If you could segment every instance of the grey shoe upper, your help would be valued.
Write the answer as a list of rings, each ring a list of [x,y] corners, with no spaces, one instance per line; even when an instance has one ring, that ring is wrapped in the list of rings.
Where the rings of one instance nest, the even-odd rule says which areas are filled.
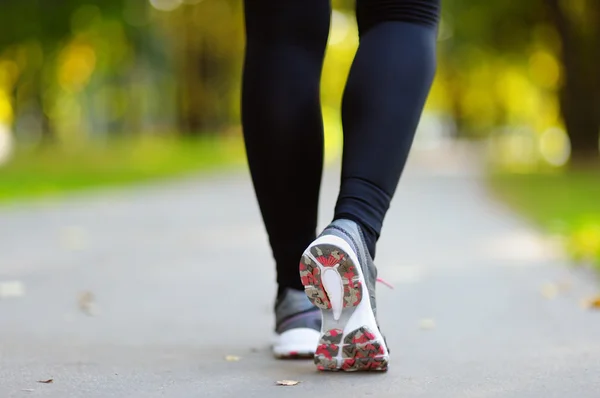
[[[337,236],[343,239],[350,245],[357,255],[359,260],[362,272],[363,273],[369,294],[372,309],[375,316],[377,316],[376,309],[376,291],[377,269],[368,250],[362,231],[358,225],[353,221],[341,219],[333,221],[320,235],[332,235]]]
[[[318,308],[313,305],[309,300],[304,291],[300,291],[287,288],[278,298],[275,305],[276,327],[276,332],[280,334],[288,330],[299,328],[308,328],[320,331],[321,327],[321,314]]]
[[[321,330],[321,313],[318,308],[313,305],[305,294],[305,292],[288,288],[278,297],[275,305],[276,327],[276,332],[280,334],[288,330],[299,328],[308,328],[316,330]],[[361,229],[355,222],[348,220],[336,220],[329,225],[319,236],[332,235],[337,236],[345,240],[357,254],[369,294],[372,309],[375,316],[377,315],[376,310],[376,290],[377,270],[371,257],[369,252]]]

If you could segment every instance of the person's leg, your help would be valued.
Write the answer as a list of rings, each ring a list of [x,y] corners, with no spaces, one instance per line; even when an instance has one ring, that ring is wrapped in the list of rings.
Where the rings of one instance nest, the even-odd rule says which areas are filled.
[[[316,236],[318,202],[323,162],[323,126],[320,103],[320,80],[329,30],[330,10],[329,0],[246,0],[245,5],[245,17],[247,40],[243,76],[242,99],[242,123],[249,166],[256,194],[276,264],[279,294],[287,288],[303,290],[297,270],[297,264],[304,250]]]
[[[406,162],[416,129],[435,73],[437,28],[441,0],[357,0],[356,10],[360,36],[360,44],[352,67],[344,94],[342,112],[344,132],[344,139],[341,187],[333,219],[349,219],[358,223],[362,229],[371,255],[375,257],[375,245],[380,234],[384,218]]]
[[[329,0],[245,0],[245,13],[247,40],[243,76],[242,99],[242,121],[248,161],[256,194],[276,264],[278,289],[275,307],[275,337],[272,348],[275,356],[280,358],[313,356],[317,345],[321,323],[321,314],[305,296],[297,266],[304,249],[316,236],[318,202],[323,163],[323,126],[320,103],[320,80],[329,30],[330,10]]]
[[[341,188],[333,221],[305,251],[299,267],[308,298],[322,310],[322,328],[320,341],[315,356],[315,362],[320,370],[367,370],[384,371],[388,369],[389,351],[377,321],[375,286],[377,271],[372,259],[375,254],[375,245],[407,157],[434,76],[436,63],[435,50],[439,9],[439,0],[357,0],[357,17],[361,39],[344,94],[342,110],[344,133]]]

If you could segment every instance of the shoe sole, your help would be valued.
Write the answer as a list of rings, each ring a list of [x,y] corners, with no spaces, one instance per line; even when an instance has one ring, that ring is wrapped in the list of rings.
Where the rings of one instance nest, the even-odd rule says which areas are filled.
[[[317,239],[304,253],[300,262],[300,276],[308,297],[314,305],[321,309],[322,317],[321,337],[314,358],[317,368],[322,371],[388,371],[389,353],[384,339],[379,330],[371,305],[364,277],[357,256],[347,242],[341,238],[333,235],[326,235]]]

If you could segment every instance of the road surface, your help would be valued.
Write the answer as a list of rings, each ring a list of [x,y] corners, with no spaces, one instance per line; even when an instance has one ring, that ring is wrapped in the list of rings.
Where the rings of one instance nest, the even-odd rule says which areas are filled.
[[[479,397],[600,398],[600,313],[582,308],[579,301],[597,292],[598,281],[588,270],[571,268],[554,243],[490,198],[473,169],[462,165],[460,155],[450,160],[414,153],[384,226],[377,259],[380,275],[396,288],[378,287],[380,322],[393,354],[388,374],[318,374],[310,361],[274,361],[268,349],[273,324],[274,270],[250,181],[245,171],[221,173],[132,188],[77,194],[63,200],[0,207],[0,397],[102,398],[163,397]],[[336,168],[329,168],[323,186],[321,225],[325,225],[331,216],[338,181]],[[301,381],[294,387],[275,386],[276,381],[285,379]],[[37,383],[52,378],[54,383]]]

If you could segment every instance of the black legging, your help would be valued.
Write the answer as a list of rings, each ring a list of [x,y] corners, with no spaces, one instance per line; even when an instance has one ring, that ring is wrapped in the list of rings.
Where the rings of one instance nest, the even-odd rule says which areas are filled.
[[[317,212],[323,164],[323,126],[319,96],[320,80],[329,30],[331,10],[329,0],[245,0],[245,15],[247,39],[242,90],[242,121],[248,160],[255,190],[277,268],[277,281],[280,289],[287,287],[302,289],[297,266],[302,252],[316,238]],[[345,218],[357,222],[365,233],[368,246],[373,257],[384,219],[404,167],[435,72],[436,61],[435,52],[440,0],[357,0],[356,10],[360,42],[343,97],[342,112],[344,136],[341,187],[335,210],[335,219]]]

